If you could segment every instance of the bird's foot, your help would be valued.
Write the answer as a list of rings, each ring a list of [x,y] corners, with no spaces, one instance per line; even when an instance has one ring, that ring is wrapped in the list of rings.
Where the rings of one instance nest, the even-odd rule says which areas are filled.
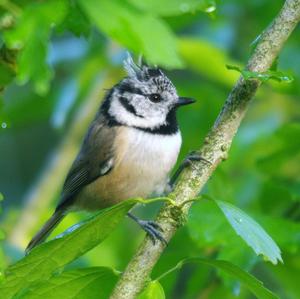
[[[162,234],[163,230],[156,222],[149,220],[142,220],[138,218],[132,214],[131,213],[127,213],[128,216],[141,226],[141,227],[147,234],[150,238],[153,244],[155,244],[157,240],[158,240],[166,245],[168,244],[166,240],[164,238]]]
[[[209,164],[213,164],[210,161],[201,156],[201,154],[195,151],[192,152],[191,151],[183,161],[172,177],[169,184],[170,184],[171,188],[173,187],[177,179],[183,170],[188,167],[193,167],[193,162],[197,161],[195,162],[203,161]]]
[[[213,164],[211,162],[202,156],[201,155],[200,153],[196,151],[193,151],[189,153],[183,162],[183,164],[186,164],[186,166],[191,166],[192,164],[192,162],[197,161],[203,161],[209,164]]]

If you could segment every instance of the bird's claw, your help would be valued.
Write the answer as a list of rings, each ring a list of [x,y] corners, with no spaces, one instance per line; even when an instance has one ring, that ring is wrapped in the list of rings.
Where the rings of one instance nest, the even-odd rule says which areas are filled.
[[[150,238],[154,245],[155,245],[157,239],[166,245],[168,245],[167,241],[166,241],[162,235],[163,230],[161,226],[155,222],[150,220],[142,220],[138,218],[129,212],[126,214],[137,223],[141,226],[141,227],[147,234]]]
[[[162,235],[161,232],[163,232],[163,230],[156,222],[152,221],[143,220],[139,220],[138,222],[143,229],[145,230],[147,234],[150,238],[153,244],[154,245],[155,245],[157,240],[158,240],[165,244],[165,245],[169,244],[167,242]]]
[[[188,154],[188,155],[183,162],[183,164],[186,164],[186,166],[192,166],[192,162],[197,161],[197,162],[202,161],[207,163],[211,165],[212,163],[208,160],[205,158],[201,156],[201,154],[195,151],[192,152]]]
[[[201,156],[201,154],[195,151],[191,152],[188,155],[183,161],[177,170],[174,174],[170,181],[170,185],[171,189],[179,176],[183,170],[187,167],[191,167],[193,166],[193,162],[195,161],[200,162],[198,161],[203,161],[211,165],[212,163],[208,160],[205,158]]]

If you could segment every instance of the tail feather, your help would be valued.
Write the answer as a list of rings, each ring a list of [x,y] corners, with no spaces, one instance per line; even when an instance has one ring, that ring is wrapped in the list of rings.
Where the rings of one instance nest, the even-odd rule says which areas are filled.
[[[53,230],[61,221],[64,217],[66,212],[62,211],[56,211],[51,217],[36,234],[29,243],[25,251],[26,255],[27,254],[35,247],[41,243],[45,241],[45,240],[50,234]]]

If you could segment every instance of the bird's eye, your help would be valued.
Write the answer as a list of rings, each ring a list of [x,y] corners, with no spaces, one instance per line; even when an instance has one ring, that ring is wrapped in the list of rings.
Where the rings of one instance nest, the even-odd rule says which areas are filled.
[[[157,103],[161,101],[162,101],[162,99],[160,95],[156,93],[149,95],[149,98],[152,102]]]

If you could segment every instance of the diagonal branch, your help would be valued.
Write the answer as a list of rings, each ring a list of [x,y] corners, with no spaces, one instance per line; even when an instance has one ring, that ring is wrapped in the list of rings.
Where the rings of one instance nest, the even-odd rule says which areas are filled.
[[[183,172],[174,190],[169,196],[172,199],[179,205],[196,197],[202,189],[213,172],[222,160],[226,159],[230,147],[233,139],[247,110],[252,99],[261,83],[259,80],[245,80],[240,77],[227,99],[213,127],[210,131],[205,139],[204,144],[199,151],[202,157],[212,162],[211,165],[202,161],[195,163],[195,167],[190,167]],[[279,54],[285,42],[300,20],[300,0],[287,0],[279,13],[267,29],[261,34],[254,52],[247,65],[248,70],[256,72],[260,72],[267,71]],[[114,290],[111,299],[133,299],[139,294],[149,280],[150,275],[153,268],[165,248],[161,242],[154,245],[147,236],[130,262]],[[181,218],[186,216],[190,207],[190,203],[183,206],[182,214],[179,209],[171,205],[167,205],[162,208],[157,218],[157,222],[164,230],[164,238],[168,241],[172,238],[178,228],[182,223]]]

